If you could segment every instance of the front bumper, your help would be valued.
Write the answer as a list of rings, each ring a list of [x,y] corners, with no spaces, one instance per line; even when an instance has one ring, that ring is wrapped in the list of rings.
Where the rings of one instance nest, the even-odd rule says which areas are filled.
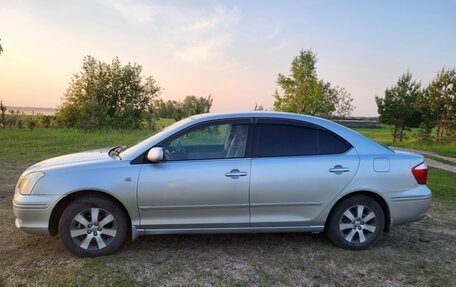
[[[405,224],[417,221],[425,217],[429,209],[432,197],[431,191],[426,185],[422,185],[415,188],[405,191],[391,193],[389,197],[391,216],[391,225],[396,225]]]
[[[59,199],[59,195],[23,195],[16,193],[13,200],[13,208],[16,219],[15,223],[16,227],[28,234],[41,235],[49,235],[49,221],[51,214],[53,208]]]

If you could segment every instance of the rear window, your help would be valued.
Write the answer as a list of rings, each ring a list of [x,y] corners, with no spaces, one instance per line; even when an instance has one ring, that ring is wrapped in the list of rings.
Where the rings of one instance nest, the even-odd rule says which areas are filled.
[[[325,130],[319,130],[319,154],[336,154],[343,153],[350,149],[350,145],[343,140],[337,136]]]
[[[261,157],[296,156],[300,156],[330,154],[337,154],[346,152],[351,146],[342,139],[328,131],[319,129],[312,127],[294,125],[278,124],[257,124],[257,138],[254,150],[254,156]]]

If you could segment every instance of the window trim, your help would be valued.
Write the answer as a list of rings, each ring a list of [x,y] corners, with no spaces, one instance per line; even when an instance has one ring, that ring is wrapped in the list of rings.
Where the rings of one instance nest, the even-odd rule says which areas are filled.
[[[254,123],[254,127],[252,149],[252,158],[268,158],[291,157],[301,157],[322,156],[341,155],[346,153],[354,147],[349,142],[339,135],[332,131],[319,125],[309,122],[291,119],[275,118],[255,118]],[[320,136],[318,132],[317,141],[317,154],[301,155],[286,155],[264,156],[258,155],[259,147],[259,130],[258,125],[262,124],[291,126],[298,127],[304,127],[314,129],[318,131],[324,131],[334,136],[343,142],[349,147],[346,151],[339,153],[328,153],[320,154]]]
[[[147,159],[147,154],[151,148],[156,147],[162,147],[163,144],[168,141],[171,141],[192,130],[198,128],[206,126],[216,125],[233,124],[243,124],[248,125],[248,135],[246,145],[245,153],[243,157],[231,158],[217,158],[195,159],[188,159],[178,160],[166,161],[166,159],[162,162],[174,162],[197,161],[224,160],[229,160],[251,158],[252,154],[253,130],[253,119],[249,117],[245,118],[233,118],[210,120],[196,123],[177,132],[173,134],[151,147],[146,150],[146,151],[130,162],[132,164],[155,164]]]

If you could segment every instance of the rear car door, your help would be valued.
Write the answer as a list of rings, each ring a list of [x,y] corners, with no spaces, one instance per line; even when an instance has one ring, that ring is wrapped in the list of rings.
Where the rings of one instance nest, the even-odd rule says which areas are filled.
[[[277,119],[258,119],[255,126],[254,143],[252,151],[251,186],[250,190],[251,226],[298,226],[311,224],[326,206],[340,193],[353,177],[357,170],[359,162],[358,154],[352,146],[340,137],[321,127],[296,121]]]
[[[141,225],[145,228],[177,228],[243,226],[249,226],[249,190],[251,161],[250,154],[250,147],[251,119],[235,119],[200,124],[171,137],[157,146],[163,147],[165,154],[165,160],[159,163],[149,163],[143,164],[140,174],[138,185],[138,202],[141,219]]]

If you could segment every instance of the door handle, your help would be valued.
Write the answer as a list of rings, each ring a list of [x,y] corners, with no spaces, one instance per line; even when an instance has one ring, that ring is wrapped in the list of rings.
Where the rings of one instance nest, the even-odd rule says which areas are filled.
[[[247,172],[241,171],[238,170],[238,169],[234,169],[229,172],[226,172],[225,175],[227,177],[234,177],[247,176]]]
[[[329,169],[329,172],[335,173],[339,173],[348,172],[350,171],[350,168],[341,166],[342,165],[338,165],[334,166],[335,167]]]

